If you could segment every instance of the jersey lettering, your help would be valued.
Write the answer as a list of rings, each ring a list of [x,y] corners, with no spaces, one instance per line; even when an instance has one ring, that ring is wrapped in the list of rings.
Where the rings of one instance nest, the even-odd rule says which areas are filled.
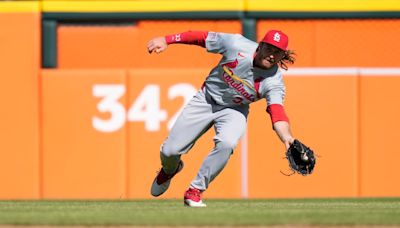
[[[255,98],[254,94],[247,92],[245,86],[250,89],[257,94],[257,92],[253,86],[241,79],[237,76],[232,73],[232,71],[225,66],[223,66],[224,72],[222,76],[225,82],[238,92],[241,95],[248,100],[252,102],[256,101],[255,100]]]

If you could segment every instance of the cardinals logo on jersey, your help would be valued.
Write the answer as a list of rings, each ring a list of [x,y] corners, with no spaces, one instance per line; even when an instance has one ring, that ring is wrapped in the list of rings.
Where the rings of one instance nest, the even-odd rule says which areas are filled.
[[[234,62],[230,62],[223,65],[223,68],[224,72],[222,76],[224,81],[232,88],[242,96],[242,97],[251,102],[255,101],[258,94],[258,93],[254,87],[250,84],[243,80],[239,77],[235,75],[231,69],[236,67],[238,63],[237,58]],[[238,100],[236,96],[235,100]]]
[[[235,61],[226,63],[222,66],[230,67],[228,68],[232,69],[236,68],[237,64],[238,66],[238,61],[236,58]]]

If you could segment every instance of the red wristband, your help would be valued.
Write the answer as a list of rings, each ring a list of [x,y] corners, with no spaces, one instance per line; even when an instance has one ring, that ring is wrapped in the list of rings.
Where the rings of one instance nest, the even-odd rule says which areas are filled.
[[[270,115],[272,123],[273,124],[278,121],[284,121],[289,122],[289,119],[286,114],[283,106],[279,104],[272,104],[267,107],[267,111]]]

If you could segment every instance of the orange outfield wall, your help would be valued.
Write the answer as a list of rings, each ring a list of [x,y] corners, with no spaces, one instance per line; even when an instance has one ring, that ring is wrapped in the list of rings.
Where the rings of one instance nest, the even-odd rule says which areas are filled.
[[[159,149],[168,132],[168,126],[175,115],[200,87],[206,71],[202,69],[172,70],[155,71],[149,70],[47,70],[42,72],[43,106],[43,199],[91,199],[150,198],[149,189],[160,163],[159,158]],[[203,159],[213,147],[213,128],[209,131],[184,158],[186,167],[182,173],[174,179],[174,184],[164,198],[181,197],[183,191],[188,187]],[[208,197],[240,198],[240,152],[236,152],[229,166],[220,177],[223,181],[215,184],[212,190],[206,193]],[[165,112],[165,117],[159,117],[159,112]],[[131,119],[144,114],[141,119]],[[231,191],[227,192],[223,190],[228,187]],[[153,112],[154,105],[159,107]],[[94,123],[97,118],[98,124]]]
[[[398,129],[400,129],[400,93],[399,89],[400,83],[400,74],[389,76],[384,76],[378,75],[362,77],[360,83],[360,95],[361,99],[360,106],[360,138],[360,159],[361,163],[360,172],[361,170],[360,180],[361,196],[369,197],[374,196],[398,197],[400,194],[400,185],[398,181],[397,169],[400,156],[400,149],[396,145],[399,135]]]
[[[284,149],[272,129],[269,117],[265,110],[265,102],[261,101],[252,105],[248,122],[247,145],[239,144],[226,168],[204,195],[210,198],[239,198],[245,196],[253,198],[324,197],[390,196],[400,196],[400,186],[393,182],[385,182],[381,176],[395,179],[394,162],[399,155],[398,150],[383,146],[395,140],[398,123],[396,118],[400,112],[400,107],[395,105],[400,95],[395,89],[400,83],[400,75],[390,76],[360,76],[355,73],[344,75],[286,75],[287,95],[286,109],[291,121],[294,135],[312,147],[319,156],[314,174],[308,177],[296,176],[286,177],[279,172],[289,173],[284,155]],[[176,113],[200,86],[207,69],[166,69],[162,70],[145,69],[141,70],[51,70],[43,72],[43,140],[44,198],[150,198],[149,188],[159,166],[159,148],[168,133],[168,126]],[[161,198],[179,198],[194,177],[202,161],[213,146],[212,138],[214,134],[212,129],[199,140],[189,154],[182,156],[187,167],[174,179],[171,189]],[[378,102],[389,110],[385,119],[381,119],[381,112],[373,105]],[[93,118],[99,118],[107,127],[94,127]],[[248,155],[247,167],[243,167],[242,152]],[[103,93],[94,93],[94,87],[103,86]],[[248,185],[242,186],[247,183],[241,174],[248,171]],[[120,94],[116,88],[126,88]],[[298,190],[292,192],[292,186],[296,186]]]
[[[183,47],[175,46],[168,47],[168,55],[149,55],[146,48],[149,40],[154,37],[177,33],[190,30],[221,31],[231,33],[241,33],[241,26],[240,21],[231,20],[233,21],[139,21],[136,25],[116,26],[69,26],[60,25],[57,30],[58,40],[58,67],[62,69],[67,68],[166,68],[172,67],[177,68],[198,68],[209,67],[219,61],[219,56],[206,53],[203,49],[193,45]]]
[[[204,78],[221,56],[208,53],[200,47],[180,45],[169,46],[168,52],[158,55],[148,55],[145,46],[150,37],[193,29],[204,29],[240,33],[240,21],[161,21],[142,21],[135,28],[60,26],[58,31],[59,69],[40,71],[40,15],[36,13],[1,13],[0,17],[1,81],[0,97],[3,107],[0,113],[1,154],[0,177],[3,185],[0,191],[0,199],[89,199],[150,198],[149,186],[159,167],[159,147],[167,135],[169,124],[189,93],[199,88]],[[400,74],[386,75],[357,73],[341,75],[286,75],[287,95],[286,108],[293,127],[293,133],[314,149],[320,157],[314,175],[305,178],[300,176],[284,177],[279,171],[287,172],[287,164],[283,157],[284,148],[272,130],[269,117],[265,112],[265,101],[251,105],[247,142],[239,144],[226,168],[204,195],[210,198],[224,197],[235,198],[245,196],[257,198],[385,196],[400,196],[400,186],[396,181],[395,169],[400,150],[392,146],[398,135],[400,107],[398,103],[399,98]],[[291,39],[291,47],[298,52],[296,67],[356,66],[365,67],[398,67],[396,52],[399,48],[397,44],[399,20],[265,20],[258,23],[259,39],[268,28],[280,28],[288,33]],[[180,198],[198,169],[203,159],[212,147],[213,128],[184,157],[186,165],[184,171],[175,178],[170,190],[163,198]],[[148,104],[158,104],[160,110],[165,110],[165,115],[136,115],[148,111]],[[159,124],[145,122],[150,118],[159,119]],[[148,88],[152,96],[140,97]],[[249,179],[242,179],[242,173],[247,171]],[[243,161],[245,153],[249,156],[247,165]],[[384,61],[378,61],[370,56],[378,56]],[[371,45],[380,42],[391,46]],[[290,191],[295,185],[298,191]]]
[[[86,198],[90,199],[105,198],[117,199],[126,196],[126,129],[123,127],[111,133],[103,133],[94,129],[93,124],[94,118],[103,119],[108,119],[110,114],[103,109],[100,105],[108,107],[106,103],[99,104],[101,99],[94,90],[94,85],[101,84],[122,85],[126,84],[126,72],[122,70],[101,70],[81,71],[77,70],[59,71],[50,71],[43,71],[41,76],[42,88],[42,119],[43,187],[43,198],[50,199],[73,199]],[[123,96],[115,101],[125,103]],[[114,111],[114,105],[110,109]]]
[[[189,30],[206,30],[233,33],[241,33],[241,26],[240,21],[139,21],[136,25],[118,26],[70,26],[60,25],[57,30],[58,40],[58,68],[167,68],[171,67],[178,68],[209,68],[219,60],[218,55],[208,54],[201,48],[195,46],[181,45],[173,45],[168,48],[167,54],[160,54],[155,58],[146,51],[147,42],[154,37],[177,33]],[[308,67],[312,66],[325,67],[330,66],[335,67],[344,66],[375,67],[398,66],[397,57],[400,48],[398,27],[400,27],[400,20],[392,19],[328,19],[324,20],[260,20],[257,24],[257,40],[261,40],[267,30],[272,29],[280,29],[289,35],[290,41],[289,48],[295,50],[297,56],[296,67]]]
[[[295,50],[298,55],[295,67],[309,66],[324,67],[336,67],[340,66],[353,67],[374,67],[399,66],[398,59],[398,50],[400,50],[400,44],[398,41],[400,37],[400,20],[396,19],[328,19],[324,20],[260,20],[257,24],[257,40],[262,39],[266,30],[273,29],[279,29],[285,32],[289,37],[289,49]]]
[[[297,175],[289,177],[282,175],[280,171],[290,174],[284,154],[285,149],[273,131],[268,115],[265,111],[266,106],[264,102],[253,104],[249,121],[249,149],[249,196],[257,198],[262,197],[333,197],[355,197],[358,193],[358,137],[357,118],[358,111],[357,76],[330,75],[326,76],[318,75],[312,76],[286,75],[285,80],[287,90],[285,107],[291,123],[293,135],[312,148],[319,156],[314,174],[307,177]],[[264,188],[260,182],[261,178],[265,180]],[[296,190],[292,187],[296,185]]]
[[[40,64],[40,12],[0,12],[0,102],[1,106],[0,117],[0,180],[1,185],[0,196],[1,199],[36,199],[40,197],[40,180],[39,127],[39,88],[38,80]]]

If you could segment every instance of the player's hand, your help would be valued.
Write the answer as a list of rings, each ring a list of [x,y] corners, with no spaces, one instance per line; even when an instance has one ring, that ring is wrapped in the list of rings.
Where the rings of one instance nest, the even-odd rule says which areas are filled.
[[[158,54],[159,53],[163,52],[167,47],[168,45],[166,41],[165,37],[157,37],[152,39],[148,42],[147,49],[150,54],[154,52]]]
[[[286,139],[282,142],[285,144],[286,150],[288,150],[289,149],[291,144],[293,144],[294,140],[294,138],[290,137]]]

